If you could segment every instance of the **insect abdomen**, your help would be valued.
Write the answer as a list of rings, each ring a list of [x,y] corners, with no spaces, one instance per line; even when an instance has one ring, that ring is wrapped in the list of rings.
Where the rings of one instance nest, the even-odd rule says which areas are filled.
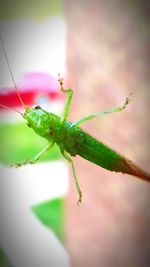
[[[80,129],[80,134],[82,141],[82,143],[77,141],[76,144],[76,153],[85,159],[98,165],[108,170],[112,171],[125,173],[140,177],[141,178],[145,180],[150,181],[150,175],[146,172],[144,171],[131,161],[130,160],[119,153],[115,151],[103,143],[97,140],[91,136]]]
[[[77,154],[86,159],[106,169],[113,171],[121,171],[120,166],[121,168],[120,164],[121,156],[113,150],[101,142],[100,142],[91,136],[83,132],[82,135],[82,144],[76,146],[77,152]]]

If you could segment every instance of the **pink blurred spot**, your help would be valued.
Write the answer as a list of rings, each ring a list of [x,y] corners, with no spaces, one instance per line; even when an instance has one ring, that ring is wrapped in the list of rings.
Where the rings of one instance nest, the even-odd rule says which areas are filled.
[[[26,73],[23,77],[22,81],[21,81],[19,86],[21,90],[36,90],[36,91],[40,90],[48,92],[49,91],[58,91],[59,89],[59,85],[57,79],[51,75],[46,73],[38,72],[33,72],[31,73]]]
[[[23,101],[25,105],[30,106],[34,104],[36,98],[44,95],[51,99],[55,100],[63,97],[61,93],[60,92],[59,84],[56,78],[49,74],[40,72],[31,72],[33,73],[28,73],[24,74],[23,78],[19,84],[18,86],[19,92]],[[0,94],[0,104],[7,105],[13,107],[21,106],[20,100],[19,99],[15,88],[14,87],[12,88],[5,88],[1,89]]]

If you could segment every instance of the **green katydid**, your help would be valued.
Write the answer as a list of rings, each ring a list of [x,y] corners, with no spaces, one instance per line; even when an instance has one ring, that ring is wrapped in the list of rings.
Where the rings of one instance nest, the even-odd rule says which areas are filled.
[[[64,158],[68,161],[72,168],[73,175],[75,184],[79,195],[78,203],[82,202],[82,193],[80,188],[72,158],[78,155],[85,159],[102,167],[110,171],[120,172],[132,175],[142,179],[146,181],[150,182],[150,174],[146,172],[139,167],[130,160],[101,142],[97,140],[88,134],[79,127],[81,124],[98,116],[107,115],[114,112],[118,112],[124,110],[130,101],[130,95],[126,99],[124,105],[120,107],[109,109],[105,111],[92,114],[72,123],[67,120],[69,113],[70,106],[73,94],[73,90],[71,88],[65,89],[63,85],[63,79],[59,77],[58,81],[60,85],[60,89],[63,93],[67,94],[67,98],[65,106],[64,111],[61,117],[58,116],[45,110],[41,106],[28,107],[25,105],[21,97],[13,76],[7,56],[3,43],[2,38],[0,38],[11,76],[19,98],[24,108],[24,112],[23,114],[19,112],[23,118],[27,121],[27,125],[33,129],[37,134],[46,139],[47,139],[48,143],[46,147],[38,154],[32,159],[21,163],[17,163],[16,166],[19,167],[26,164],[33,164],[50,151],[55,143],[60,147],[60,151]]]

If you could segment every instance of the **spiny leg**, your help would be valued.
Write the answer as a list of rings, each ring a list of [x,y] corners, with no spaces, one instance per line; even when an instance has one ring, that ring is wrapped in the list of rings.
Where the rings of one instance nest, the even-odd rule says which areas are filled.
[[[127,97],[123,106],[121,107],[112,108],[107,110],[103,112],[98,112],[85,117],[80,119],[81,120],[75,121],[76,122],[72,123],[71,128],[75,128],[77,127],[84,122],[85,122],[94,118],[98,116],[102,116],[107,115],[111,113],[118,112],[124,110],[131,100],[130,96],[133,94],[131,92],[128,97]]]
[[[39,160],[41,158],[53,147],[54,143],[49,143],[45,148],[36,155],[33,159],[24,161],[25,162],[20,163],[16,163],[15,165],[16,167],[20,167],[27,164],[33,164]]]
[[[76,186],[77,192],[78,190],[79,198],[77,204],[80,204],[82,201],[82,194],[78,181],[76,174],[75,169],[72,158],[70,157],[66,151],[64,151],[62,152],[61,150],[62,154],[64,157],[70,164],[71,165],[73,174],[74,180]]]
[[[67,89],[64,89],[63,82],[63,78],[60,78],[60,74],[58,74],[59,78],[58,81],[60,85],[61,90],[63,93],[67,93],[68,97],[67,95],[67,98],[63,114],[61,118],[61,122],[63,123],[67,118],[69,113],[70,106],[73,94],[73,92],[71,88]]]

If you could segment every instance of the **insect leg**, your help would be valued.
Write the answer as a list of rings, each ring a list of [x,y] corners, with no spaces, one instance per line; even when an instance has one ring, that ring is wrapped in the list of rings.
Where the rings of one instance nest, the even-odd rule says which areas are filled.
[[[128,97],[127,97],[125,102],[123,106],[121,107],[112,108],[107,110],[103,112],[98,112],[85,117],[80,119],[81,120],[75,121],[76,122],[72,123],[71,128],[75,128],[77,127],[84,122],[85,122],[94,118],[98,116],[102,116],[107,115],[111,113],[118,112],[124,110],[131,100],[130,96],[133,94],[131,92]]]
[[[62,123],[67,119],[69,111],[72,98],[73,94],[73,92],[71,88],[67,89],[64,89],[63,84],[63,78],[60,78],[60,76],[58,73],[59,77],[58,81],[60,85],[60,87],[62,92],[67,93],[68,97],[67,95],[67,100],[65,106],[63,114],[61,118],[61,121]]]
[[[75,169],[72,158],[70,157],[66,151],[64,151],[62,152],[61,150],[62,154],[64,157],[70,164],[71,165],[73,174],[74,180],[76,186],[77,192],[78,190],[79,198],[77,204],[80,204],[82,201],[82,194],[78,181],[76,174]]]
[[[53,147],[54,143],[49,143],[45,148],[36,155],[33,159],[29,160],[27,160],[21,163],[16,163],[16,165],[15,163],[16,167],[20,167],[27,164],[33,164],[39,160],[41,158]]]

